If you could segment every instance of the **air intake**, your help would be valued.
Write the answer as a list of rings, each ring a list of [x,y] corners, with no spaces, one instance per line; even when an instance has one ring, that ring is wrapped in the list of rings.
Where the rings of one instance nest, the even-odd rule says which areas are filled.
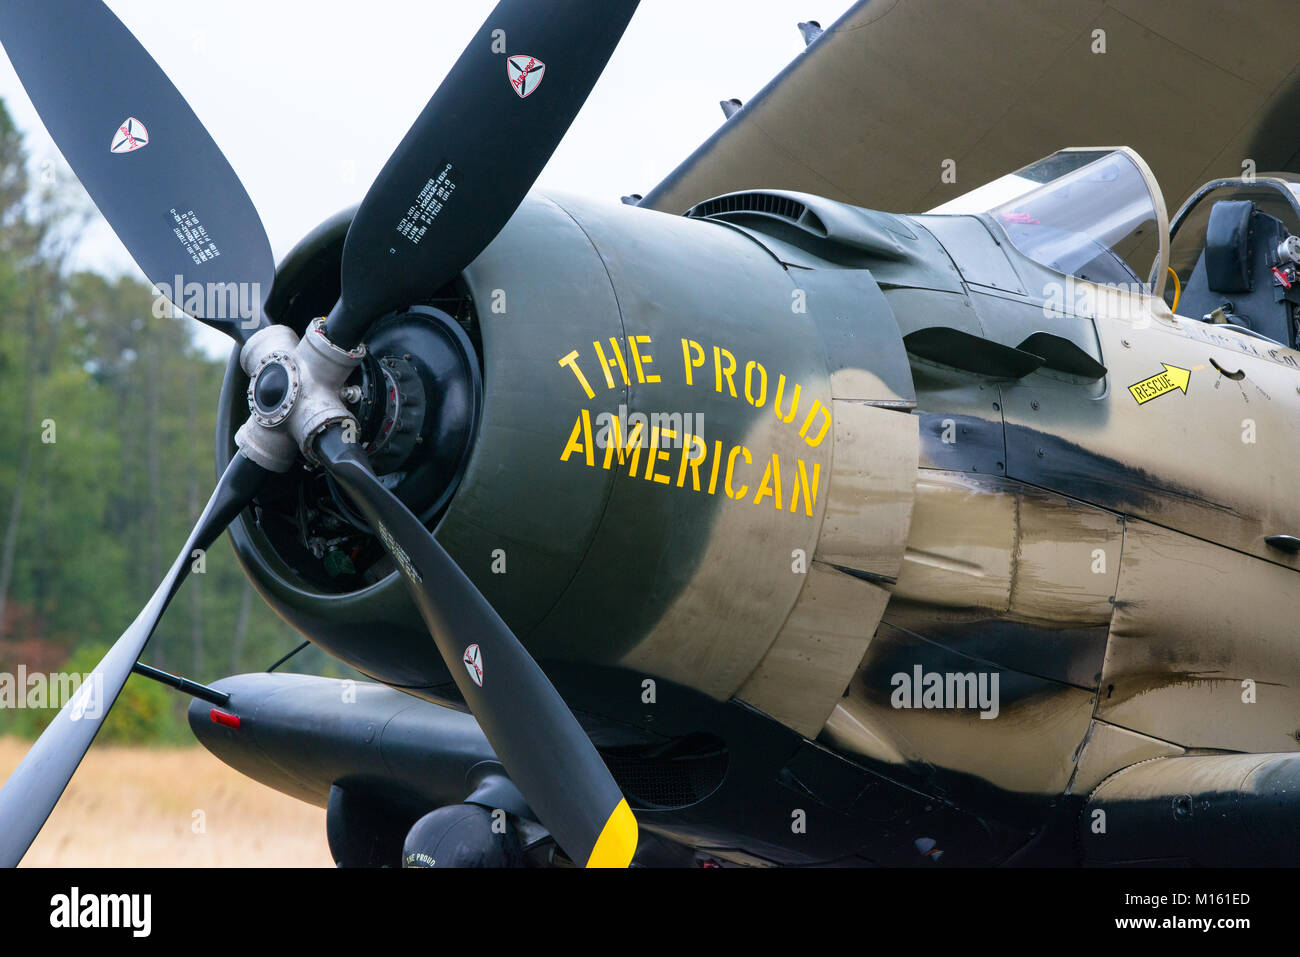
[[[778,239],[828,261],[850,266],[869,267],[872,260],[886,259],[896,261],[906,259],[917,237],[901,217],[863,209],[808,194],[769,190],[751,190],[724,195],[699,203],[686,213],[686,217],[724,222]]]
[[[738,214],[754,214],[781,220],[824,237],[828,234],[824,223],[804,204],[786,195],[772,192],[743,192],[718,197],[699,204],[685,214],[691,218],[724,218]]]

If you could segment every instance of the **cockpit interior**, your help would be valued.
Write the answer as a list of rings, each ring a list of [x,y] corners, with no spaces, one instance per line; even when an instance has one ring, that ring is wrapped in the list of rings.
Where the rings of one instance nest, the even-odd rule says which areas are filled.
[[[1176,310],[1179,315],[1232,327],[1295,349],[1300,331],[1300,286],[1296,270],[1300,259],[1300,177],[1283,173],[1213,181],[1196,192],[1178,213],[1172,224],[1170,269],[1180,285]]]

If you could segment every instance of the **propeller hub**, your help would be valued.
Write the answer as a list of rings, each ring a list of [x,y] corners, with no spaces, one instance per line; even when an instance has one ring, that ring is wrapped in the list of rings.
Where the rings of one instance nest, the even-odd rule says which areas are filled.
[[[301,388],[301,378],[292,356],[286,352],[276,351],[264,357],[255,371],[248,390],[250,415],[264,428],[274,428],[282,424],[291,414]]]
[[[359,371],[359,398],[352,409],[359,423],[361,445],[377,474],[384,477],[395,495],[424,520],[430,519],[444,507],[458,486],[476,435],[482,402],[482,377],[477,353],[467,333],[451,315],[431,307],[413,306],[375,321],[366,340],[368,354]],[[341,494],[335,497],[339,510],[361,529],[370,527]]]
[[[313,440],[333,423],[351,423],[351,434],[356,435],[356,421],[342,401],[342,392],[348,378],[366,356],[365,346],[345,351],[328,340],[323,331],[324,320],[316,320],[302,339],[287,326],[270,326],[259,331],[242,348],[240,360],[250,379],[247,393],[250,418],[236,435],[236,443],[246,456],[269,471],[283,473],[291,469],[299,453],[313,460]]]
[[[280,406],[286,401],[289,395],[289,373],[283,364],[277,362],[266,367],[259,378],[255,391],[255,401],[259,410],[268,413]]]

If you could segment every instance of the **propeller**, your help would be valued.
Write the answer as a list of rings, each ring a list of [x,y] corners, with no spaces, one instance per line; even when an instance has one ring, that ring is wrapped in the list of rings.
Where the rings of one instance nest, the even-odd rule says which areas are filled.
[[[65,706],[0,792],[0,865],[16,865],[54,807],[185,574],[192,549],[213,541],[253,499],[266,476],[265,449],[312,451],[353,500],[392,554],[458,686],[503,764],[541,821],[575,862],[591,866],[628,866],[637,845],[637,824],[616,783],[563,699],[493,608],[416,517],[379,481],[360,447],[343,441],[349,414],[322,379],[306,377],[304,393],[316,389],[310,414],[284,416],[263,428],[271,440],[235,456],[181,555],[146,608],[94,671],[104,687],[99,717]],[[345,240],[340,299],[321,330],[334,353],[354,353],[375,319],[427,296],[471,263],[513,215],[589,95],[637,7],[637,0],[502,0],[462,55],[366,195]],[[253,356],[262,330],[282,341],[285,329],[270,326],[261,313],[275,273],[268,240],[252,202],[224,156],[171,82],[125,26],[98,0],[0,0],[0,38],[42,119],[74,171],[149,279],[195,318],[224,331]],[[228,316],[231,288],[257,307]],[[283,397],[284,368],[278,389],[254,390]],[[186,294],[195,282],[203,284],[204,297]]]
[[[40,830],[71,779],[163,615],[190,570],[195,549],[206,550],[253,499],[269,473],[238,453],[225,471],[190,536],[158,589],[137,617],[90,674],[76,694],[62,708],[0,790],[0,867],[16,866]]]
[[[369,322],[442,286],[478,256],[519,207],[598,80],[637,7],[638,0],[502,0],[482,26],[377,178],[358,210],[345,241],[342,270],[342,294],[325,327],[332,342],[347,350],[361,340]]]
[[[118,18],[99,0],[3,0],[0,4],[0,40],[46,128],[75,174],[149,280],[193,317],[230,335],[240,344],[265,324],[261,309],[274,279],[274,262],[267,234],[248,194],[215,142],[170,80]],[[197,282],[204,295],[187,297],[184,290]],[[240,315],[240,293],[249,307]]]
[[[326,468],[343,487],[391,553],[465,701],[514,782],[559,843],[574,860],[592,866],[626,866],[637,843],[634,817],[596,750],[557,691],[489,603],[408,508],[379,482],[359,445],[345,442],[341,427],[335,426],[321,435],[316,448]],[[575,787],[582,798],[574,801]]]

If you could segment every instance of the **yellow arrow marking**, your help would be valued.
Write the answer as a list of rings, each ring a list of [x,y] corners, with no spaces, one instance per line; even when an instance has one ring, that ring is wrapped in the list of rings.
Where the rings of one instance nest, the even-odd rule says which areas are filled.
[[[1162,363],[1164,371],[1128,387],[1131,394],[1140,405],[1166,394],[1180,390],[1186,395],[1191,375],[1191,370]]]

